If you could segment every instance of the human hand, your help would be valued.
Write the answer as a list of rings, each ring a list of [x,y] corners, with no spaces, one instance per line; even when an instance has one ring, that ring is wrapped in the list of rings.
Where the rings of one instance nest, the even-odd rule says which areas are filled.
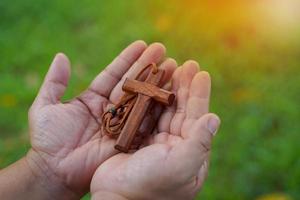
[[[194,198],[201,187],[206,177],[208,170],[209,157],[211,146],[211,141],[217,130],[220,122],[219,118],[214,114],[208,114],[210,90],[211,84],[210,77],[207,72],[198,72],[198,64],[193,61],[187,61],[183,66],[176,69],[172,79],[172,90],[176,95],[176,103],[172,106],[165,109],[159,120],[156,132],[149,139],[144,147],[132,154],[127,154],[121,153],[112,157],[99,166],[93,177],[91,184],[92,199],[103,199],[103,195],[109,199],[190,199]]]
[[[126,77],[132,76],[145,66],[151,63],[156,63],[161,62],[164,57],[165,49],[163,45],[155,43],[148,47],[143,41],[137,41],[130,45],[103,71],[94,79],[88,89],[77,97],[65,103],[60,101],[67,86],[70,74],[70,64],[66,56],[62,54],[57,54],[46,76],[43,84],[29,112],[29,118],[31,142],[32,147],[26,157],[29,165],[33,173],[38,177],[43,177],[45,187],[54,193],[57,190],[63,193],[70,193],[69,200],[71,196],[78,198],[88,191],[91,179],[97,167],[106,160],[118,152],[114,149],[115,140],[101,134],[101,116],[112,103],[116,103],[123,93],[121,88]],[[171,76],[175,67],[169,65],[174,61],[166,59],[161,65],[166,72],[164,77],[165,83]]]

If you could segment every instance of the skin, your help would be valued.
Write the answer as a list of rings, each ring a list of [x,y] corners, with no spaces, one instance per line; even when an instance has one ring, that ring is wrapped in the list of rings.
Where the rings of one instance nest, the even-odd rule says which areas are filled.
[[[165,58],[165,47],[161,44],[155,43],[148,46],[142,41],[136,41],[130,45],[104,70],[97,76],[83,93],[67,102],[61,102],[61,98],[66,90],[70,75],[70,63],[66,56],[60,53],[56,55],[52,63],[39,92],[29,112],[30,139],[32,147],[25,157],[7,168],[0,171],[0,196],[4,199],[79,199],[91,188],[94,199],[120,199],[124,198],[137,199],[148,199],[158,197],[164,199],[172,198],[171,190],[176,190],[177,197],[192,197],[201,186],[207,171],[211,135],[216,129],[219,122],[215,122],[214,130],[209,132],[205,128],[210,118],[219,121],[217,117],[211,114],[207,114],[209,97],[210,81],[208,74],[204,72],[197,73],[196,63],[192,61],[188,62],[176,70],[173,76],[172,90],[177,93],[177,103],[162,112],[155,134],[147,139],[141,149],[131,154],[120,154],[113,147],[116,141],[101,134],[101,116],[111,105],[116,103],[123,93],[121,88],[126,77],[133,78],[144,67],[151,63],[160,63],[160,68],[165,70],[164,82],[166,88],[176,67],[176,62],[170,58]],[[161,106],[156,106],[154,113],[154,117],[159,117],[162,110]],[[139,193],[139,188],[149,188],[148,192]],[[146,127],[148,116],[140,127]],[[174,174],[181,175],[174,178]],[[175,180],[170,181],[170,177]]]
[[[176,67],[176,63],[172,58],[165,59],[165,47],[159,43],[155,43],[148,46],[144,41],[137,41],[131,44],[116,57],[111,64],[106,67],[92,82],[89,87],[78,96],[64,103],[60,100],[66,89],[70,76],[70,63],[67,57],[60,53],[56,55],[52,63],[39,92],[29,112],[30,139],[32,147],[26,156],[20,161],[0,172],[0,179],[6,180],[7,177],[19,177],[10,184],[34,182],[38,183],[46,193],[45,198],[35,198],[38,199],[45,199],[47,195],[53,199],[78,199],[89,191],[91,179],[97,167],[110,157],[118,153],[114,148],[115,140],[109,138],[100,132],[101,122],[101,116],[108,108],[112,103],[116,103],[123,93],[121,88],[126,77],[133,77],[145,66],[151,63],[161,63],[159,67],[165,70],[164,82],[168,81]],[[7,199],[16,199],[17,192],[20,187],[10,187],[9,184],[2,184],[0,190],[0,197],[6,195]],[[31,180],[18,175],[20,169],[24,169],[25,174],[31,174]],[[29,194],[21,198],[35,199]],[[32,190],[36,187],[32,184]]]
[[[216,115],[208,113],[211,82],[209,74],[203,71],[199,71],[198,63],[194,61],[187,61],[180,67],[176,69],[172,79],[172,90],[177,96],[176,103],[171,107],[164,110],[159,120],[156,133],[148,138],[148,140],[144,147],[131,154],[120,153],[112,157],[103,163],[97,170],[93,177],[91,185],[92,199],[101,199],[105,196],[110,199],[194,199],[197,193],[201,188],[207,175],[212,136],[216,133],[220,120]]]

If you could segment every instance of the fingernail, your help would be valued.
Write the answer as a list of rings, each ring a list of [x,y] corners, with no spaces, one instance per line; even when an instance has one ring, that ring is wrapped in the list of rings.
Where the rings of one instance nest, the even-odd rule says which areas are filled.
[[[220,124],[220,119],[217,117],[211,117],[208,121],[207,127],[210,132],[214,135],[216,135],[218,129]]]

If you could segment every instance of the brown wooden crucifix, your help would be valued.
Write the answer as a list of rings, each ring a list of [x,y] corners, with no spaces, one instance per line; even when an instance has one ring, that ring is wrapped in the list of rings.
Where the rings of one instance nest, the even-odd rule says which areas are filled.
[[[133,141],[141,124],[147,113],[151,107],[153,100],[167,106],[171,105],[174,101],[175,95],[169,91],[161,89],[159,86],[161,83],[164,74],[163,70],[156,68],[152,68],[145,81],[146,82],[137,81],[139,80],[134,80],[126,79],[122,88],[125,92],[130,93],[136,93],[137,95],[135,103],[118,137],[115,147],[118,150],[124,152],[128,152]]]

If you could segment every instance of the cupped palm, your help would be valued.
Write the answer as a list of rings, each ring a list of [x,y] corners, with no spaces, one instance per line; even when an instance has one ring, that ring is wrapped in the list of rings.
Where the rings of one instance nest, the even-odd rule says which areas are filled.
[[[142,148],[135,152],[130,154],[118,154],[105,161],[97,170],[92,180],[91,186],[92,196],[97,200],[97,194],[104,192],[113,193],[128,199],[192,199],[200,189],[207,174],[212,135],[216,132],[219,122],[219,118],[213,114],[208,114],[210,90],[210,78],[208,72],[198,72],[198,64],[193,61],[188,61],[183,66],[176,69],[172,79],[172,89],[177,98],[175,104],[171,107],[165,109],[160,118],[156,129],[153,134],[147,140]]]
[[[60,100],[64,93],[70,76],[70,63],[64,54],[57,54],[46,76],[43,84],[30,110],[29,115],[30,132],[32,148],[27,157],[29,161],[33,165],[38,167],[42,173],[50,178],[53,177],[60,182],[52,184],[61,184],[75,193],[81,196],[88,191],[91,179],[97,167],[106,160],[118,152],[113,148],[115,141],[107,136],[103,136],[100,130],[101,124],[101,116],[112,103],[116,103],[122,94],[121,87],[126,77],[132,77],[145,66],[153,62],[158,63],[164,57],[165,49],[161,44],[156,43],[147,47],[145,43],[141,41],[137,41],[130,45],[104,70],[96,77],[86,91],[77,97],[63,104]],[[173,60],[167,59],[161,65],[167,73],[164,78],[165,82],[169,79],[175,67]]]

